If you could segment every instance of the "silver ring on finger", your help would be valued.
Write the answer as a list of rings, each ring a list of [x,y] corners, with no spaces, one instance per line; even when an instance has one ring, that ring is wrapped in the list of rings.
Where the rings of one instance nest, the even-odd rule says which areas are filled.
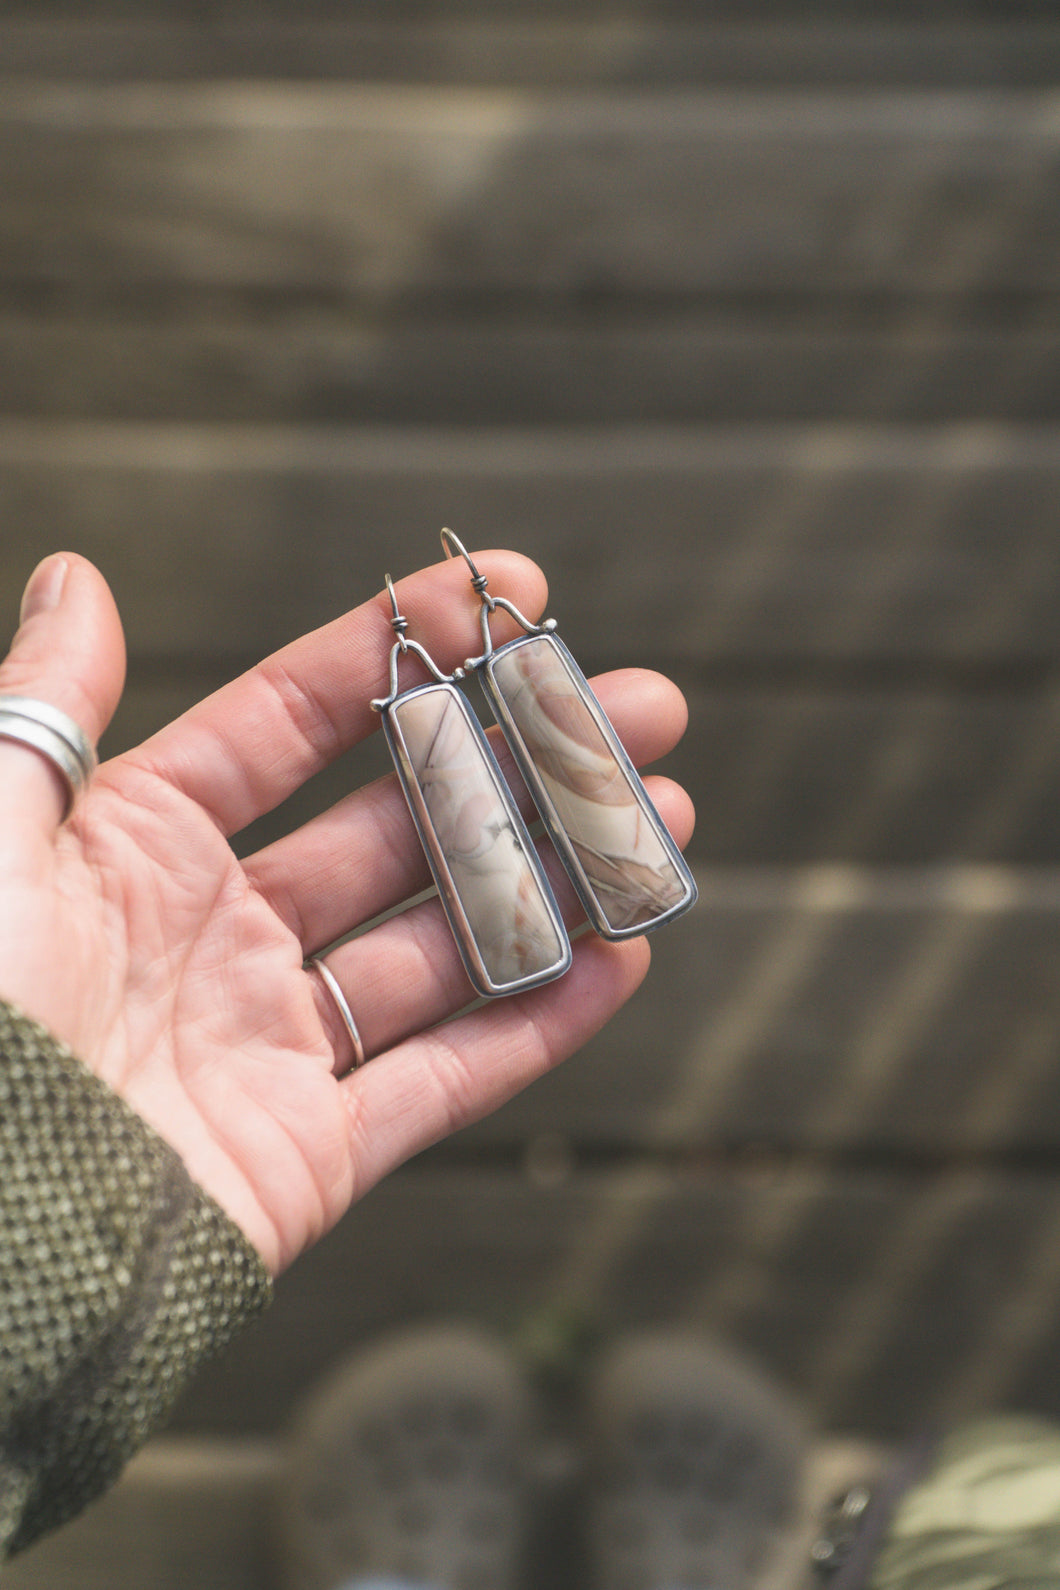
[[[67,798],[63,821],[69,816],[78,797],[82,794],[98,764],[96,751],[86,733],[76,721],[49,703],[29,697],[16,695],[0,695],[0,737],[30,747],[45,757],[58,773],[66,788]]]
[[[367,1057],[361,1036],[349,1005],[337,980],[321,957],[311,957],[304,963],[307,970],[312,969],[316,971],[330,994],[351,1042],[353,1050],[353,1060],[351,1069],[357,1069],[365,1064]]]

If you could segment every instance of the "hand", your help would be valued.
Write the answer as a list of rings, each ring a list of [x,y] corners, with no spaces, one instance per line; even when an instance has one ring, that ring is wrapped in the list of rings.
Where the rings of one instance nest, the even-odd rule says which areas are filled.
[[[104,764],[65,825],[59,776],[34,750],[0,739],[0,994],[45,1024],[170,1143],[195,1179],[241,1227],[275,1274],[332,1225],[354,1199],[407,1157],[496,1107],[585,1042],[630,996],[646,973],[650,953],[643,939],[611,945],[589,934],[576,943],[572,971],[556,982],[443,1021],[470,1003],[471,991],[437,899],[420,904],[330,954],[328,962],[350,1001],[371,1062],[351,1073],[351,1042],[318,975],[303,970],[304,958],[428,885],[428,868],[395,778],[371,784],[241,864],[226,841],[377,726],[368,701],[383,692],[392,633],[382,596],[281,650],[131,751]],[[85,559],[66,553],[44,560],[27,586],[20,629],[0,670],[0,693],[34,696],[65,710],[96,740],[112,717],[123,685],[124,649],[118,612],[103,579]],[[447,562],[417,573],[397,587],[414,634],[446,669],[477,648],[478,624],[463,565]],[[651,760],[671,749],[685,727],[684,702],[675,687],[657,675],[627,670],[596,681],[599,696],[636,762]],[[546,586],[537,567],[513,553],[475,555],[494,586],[532,618],[543,612]],[[676,785],[653,778],[652,794],[679,843],[692,831],[691,803]],[[579,919],[573,893],[551,870],[566,919]]]

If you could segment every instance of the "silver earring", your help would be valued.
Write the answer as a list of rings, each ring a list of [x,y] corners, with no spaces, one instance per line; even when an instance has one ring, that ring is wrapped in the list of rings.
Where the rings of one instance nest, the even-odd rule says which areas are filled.
[[[694,904],[698,892],[690,871],[586,679],[555,630],[554,619],[534,625],[507,600],[487,594],[487,581],[453,532],[445,528],[441,536],[447,555],[458,553],[470,567],[472,586],[481,599],[480,618],[484,652],[463,666],[480,674],[483,687],[549,834],[595,930],[606,938],[616,940],[642,934],[676,918]],[[498,607],[512,616],[526,633],[494,649],[489,620]]]
[[[496,996],[521,992],[564,974],[571,964],[571,946],[538,855],[476,716],[453,681],[463,677],[462,668],[446,676],[417,641],[406,639],[407,619],[400,613],[392,580],[386,576],[396,640],[389,658],[389,694],[370,703],[378,711],[400,781],[468,977],[479,995]],[[398,660],[410,652],[420,659],[431,675],[430,682],[399,691]]]

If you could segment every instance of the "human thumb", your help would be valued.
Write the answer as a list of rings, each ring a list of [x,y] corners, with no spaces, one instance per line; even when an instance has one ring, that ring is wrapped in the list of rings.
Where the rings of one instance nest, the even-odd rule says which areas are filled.
[[[0,663],[0,697],[12,696],[46,704],[71,718],[94,747],[113,715],[124,683],[125,651],[121,622],[110,590],[98,569],[78,554],[63,552],[47,556],[32,573],[22,598],[19,626],[6,657]],[[57,826],[66,811],[69,793],[66,783],[48,756],[15,738],[0,737],[0,801],[6,814],[37,814],[45,825]]]

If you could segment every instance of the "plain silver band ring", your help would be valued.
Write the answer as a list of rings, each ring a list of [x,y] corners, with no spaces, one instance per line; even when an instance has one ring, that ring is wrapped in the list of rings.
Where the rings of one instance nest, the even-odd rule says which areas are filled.
[[[88,783],[98,763],[95,749],[79,724],[65,713],[44,701],[17,695],[0,695],[0,738],[26,745],[43,755],[59,773],[67,788],[67,800],[64,819],[68,816],[76,800]]]
[[[321,957],[312,957],[304,963],[307,969],[311,967],[317,971],[330,993],[352,1043],[354,1055],[352,1069],[356,1069],[365,1064],[367,1058],[360,1034],[349,1006],[338,982]]]

